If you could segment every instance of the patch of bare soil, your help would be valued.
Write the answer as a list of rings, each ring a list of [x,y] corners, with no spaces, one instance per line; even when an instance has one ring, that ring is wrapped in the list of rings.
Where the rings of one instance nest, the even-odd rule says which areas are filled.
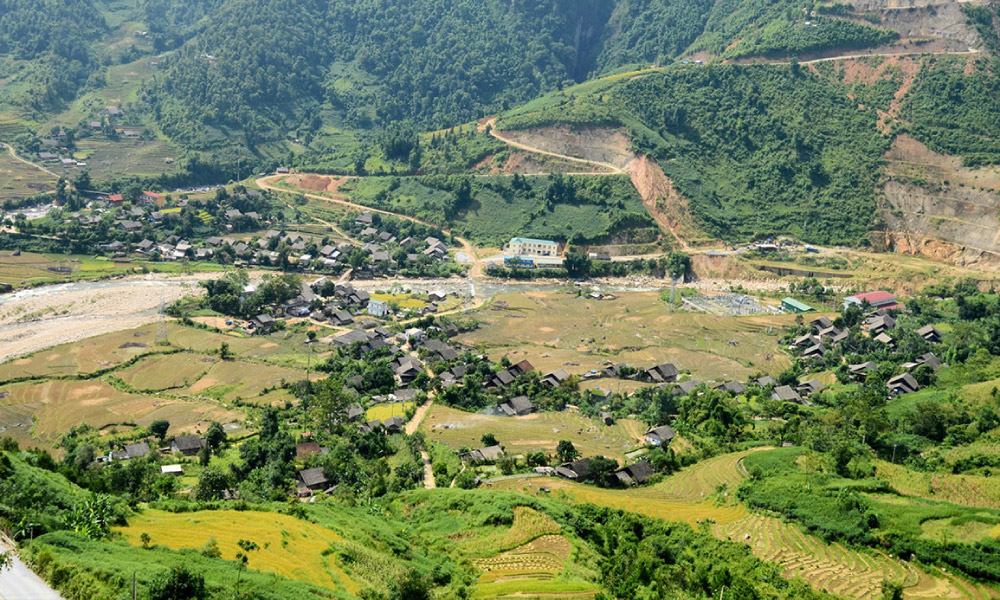
[[[604,127],[573,127],[565,125],[555,126],[518,131],[502,131],[503,139],[551,154],[576,158],[604,165],[610,165],[623,171],[635,157],[629,149],[630,141],[624,129],[615,129]]]
[[[986,191],[1000,192],[1000,167],[984,167],[975,169],[963,167],[961,158],[937,153],[930,149],[924,144],[907,134],[901,134],[896,137],[892,146],[886,156],[889,163],[887,171],[891,176],[915,178],[940,182],[947,181],[951,184]]]
[[[647,210],[662,229],[670,233],[685,251],[690,248],[682,232],[693,232],[697,230],[690,213],[687,200],[676,189],[671,181],[657,164],[647,156],[642,156],[629,165],[628,171],[632,181],[640,195]]]
[[[346,178],[312,174],[292,175],[287,179],[288,183],[311,191],[320,192],[336,192],[339,188],[346,180]]]

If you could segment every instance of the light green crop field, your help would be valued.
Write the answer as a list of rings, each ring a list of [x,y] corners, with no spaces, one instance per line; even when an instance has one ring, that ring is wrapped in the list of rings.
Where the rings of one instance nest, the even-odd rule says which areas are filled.
[[[671,361],[680,369],[689,369],[696,380],[744,380],[758,371],[771,374],[779,373],[790,365],[789,356],[778,348],[778,332],[795,321],[793,314],[744,317],[724,317],[686,312],[670,313],[656,292],[620,293],[615,300],[593,300],[562,292],[523,292],[499,295],[494,301],[507,302],[507,308],[494,311],[488,306],[476,312],[476,317],[485,323],[478,330],[459,336],[461,342],[483,348],[493,360],[506,356],[514,363],[527,358],[542,374],[560,368],[578,374],[601,368],[607,361],[644,367]]]
[[[505,417],[465,412],[435,403],[421,424],[421,429],[428,438],[457,450],[463,446],[477,448],[482,446],[480,439],[485,433],[493,433],[508,454],[524,454],[534,451],[542,451],[553,454],[560,440],[569,440],[584,456],[603,455],[623,462],[625,453],[635,449],[644,430],[642,426],[626,419],[618,421],[609,427],[593,419],[569,412],[542,412],[520,417]]]
[[[179,151],[166,142],[155,140],[110,140],[89,138],[77,142],[77,152],[73,153],[75,158],[85,161],[92,177],[97,180],[113,179],[128,176],[151,176],[163,173],[171,173],[179,169]],[[69,170],[70,174],[80,169],[76,168]]]
[[[95,279],[147,271],[167,273],[202,272],[223,271],[223,266],[215,263],[201,262],[153,262],[126,260],[116,261],[105,258],[82,255],[68,255],[22,252],[20,256],[13,256],[11,251],[1,251],[0,256],[0,282],[12,285],[15,289],[33,285]]]

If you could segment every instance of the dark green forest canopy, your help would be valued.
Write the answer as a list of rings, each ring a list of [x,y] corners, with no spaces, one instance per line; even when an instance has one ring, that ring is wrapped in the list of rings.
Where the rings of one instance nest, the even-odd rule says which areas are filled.
[[[348,124],[365,130],[386,121],[411,120],[426,124],[453,124],[483,116],[483,110],[510,107],[558,85],[585,77],[593,60],[588,51],[614,5],[610,0],[533,2],[424,0],[403,3],[296,0],[237,0],[224,5],[209,27],[171,59],[165,73],[147,88],[146,101],[171,136],[196,145],[205,141],[202,125],[217,125],[245,133],[252,143],[279,127],[314,121],[318,127],[320,107],[327,105],[341,112]]]
[[[843,86],[789,66],[715,66],[653,74],[620,86],[611,93],[640,150],[653,155],[690,201],[692,210],[709,232],[725,239],[744,239],[773,234],[791,234],[816,243],[843,243],[861,240],[873,223],[878,168],[890,141],[877,133],[875,110],[863,110],[846,96]]]

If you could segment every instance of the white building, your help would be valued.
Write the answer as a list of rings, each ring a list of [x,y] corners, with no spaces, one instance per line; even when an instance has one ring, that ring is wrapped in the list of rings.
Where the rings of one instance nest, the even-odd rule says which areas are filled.
[[[383,318],[388,314],[389,308],[388,303],[380,300],[370,300],[367,307],[368,314],[379,318]]]
[[[536,239],[515,237],[510,240],[508,247],[508,254],[512,256],[537,256],[550,257],[558,255],[558,243],[553,241]]]

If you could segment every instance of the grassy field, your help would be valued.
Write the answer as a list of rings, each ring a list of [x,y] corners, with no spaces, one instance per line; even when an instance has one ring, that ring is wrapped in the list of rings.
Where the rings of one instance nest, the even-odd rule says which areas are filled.
[[[0,383],[23,377],[61,377],[90,374],[96,371],[120,365],[133,357],[145,354],[170,350],[169,347],[155,345],[156,325],[149,325],[136,329],[111,333],[88,339],[85,343],[65,344],[5,363],[0,366]]]
[[[1000,509],[1000,483],[995,478],[977,475],[916,472],[903,466],[881,461],[875,463],[877,476],[888,480],[891,486],[902,495],[928,498],[938,501],[972,507]]]
[[[38,383],[32,382],[3,386],[0,406],[8,410],[20,408],[29,412],[33,422],[30,433],[32,439],[47,445],[55,444],[61,436],[75,426],[86,425],[112,433],[112,429],[127,430],[131,424],[147,426],[154,420],[165,419],[171,422],[170,434],[174,435],[188,431],[205,431],[213,420],[224,423],[244,418],[242,412],[223,408],[217,402],[174,399],[123,392],[100,380],[51,380]]]
[[[94,279],[105,277],[123,275],[145,271],[164,273],[209,272],[222,271],[224,267],[215,263],[201,262],[172,262],[114,261],[101,257],[78,255],[44,254],[27,252],[22,252],[20,256],[13,256],[10,251],[2,251],[0,255],[0,283],[8,283],[16,289],[36,285]]]
[[[280,405],[295,399],[281,384],[302,379],[307,358],[306,333],[285,330],[268,336],[250,337],[222,334],[172,323],[165,326],[167,344],[156,344],[157,325],[149,325],[59,346],[0,365],[0,434],[12,436],[22,443],[53,449],[59,438],[74,426],[86,424],[106,435],[127,431],[135,425],[144,426],[157,419],[167,419],[171,424],[171,434],[206,430],[212,420],[224,423],[243,420],[244,412],[228,407],[237,398],[256,405]],[[222,362],[215,355],[222,342],[228,343],[238,359]],[[100,378],[77,379],[105,370],[109,372]],[[29,376],[36,381],[3,384]]]
[[[130,520],[128,527],[115,528],[134,545],[139,545],[141,533],[149,533],[153,544],[176,549],[188,548],[199,549],[214,539],[224,559],[234,560],[240,538],[252,540],[261,547],[258,551],[251,553],[250,568],[295,580],[335,589],[345,589],[355,595],[360,589],[341,569],[333,555],[324,556],[324,551],[343,541],[341,535],[317,525],[282,514],[251,511],[205,511],[190,513],[170,513],[153,510],[148,510]]]
[[[638,194],[627,177],[618,175],[602,177],[570,177],[576,189],[575,201],[557,202],[541,210],[549,184],[547,177],[527,177],[525,188],[513,188],[511,176],[478,177],[473,184],[473,202],[455,215],[451,215],[452,192],[435,186],[433,181],[414,177],[370,177],[361,179],[310,176],[306,179],[295,175],[278,180],[274,185],[295,192],[305,191],[334,198],[345,198],[355,203],[399,214],[409,215],[440,226],[447,226],[477,244],[499,245],[516,235],[549,239],[566,240],[578,236],[593,242],[618,233],[635,234],[637,230],[648,230],[645,241],[655,240],[657,231]],[[626,223],[618,219],[618,212],[631,214],[635,220]]]
[[[39,169],[29,165],[11,156],[5,147],[0,147],[0,207],[5,200],[28,197],[40,193],[54,190],[57,178]]]
[[[523,454],[539,450],[554,454],[558,442],[564,439],[572,441],[575,446],[584,456],[603,455],[623,461],[625,453],[636,448],[643,428],[627,420],[620,420],[611,426],[606,426],[593,419],[577,414],[565,412],[545,412],[519,417],[502,417],[466,412],[435,404],[421,423],[421,430],[432,440],[446,445],[456,450],[463,446],[477,448],[482,446],[480,439],[485,433],[493,433],[509,454]],[[454,426],[448,429],[438,427],[443,425]]]
[[[469,345],[482,347],[493,360],[506,356],[514,363],[527,358],[542,373],[561,368],[578,375],[600,367],[607,361],[644,367],[671,361],[680,369],[689,369],[697,380],[744,380],[758,371],[775,375],[790,365],[789,357],[778,349],[777,333],[794,321],[794,315],[742,317],[720,317],[704,314],[670,313],[656,292],[621,293],[616,300],[602,301],[586,299],[565,292],[524,292],[499,295],[495,300],[506,302],[508,306],[501,310],[482,309],[475,314],[484,324],[477,330],[460,336],[459,340]],[[614,389],[617,382],[604,381]]]

